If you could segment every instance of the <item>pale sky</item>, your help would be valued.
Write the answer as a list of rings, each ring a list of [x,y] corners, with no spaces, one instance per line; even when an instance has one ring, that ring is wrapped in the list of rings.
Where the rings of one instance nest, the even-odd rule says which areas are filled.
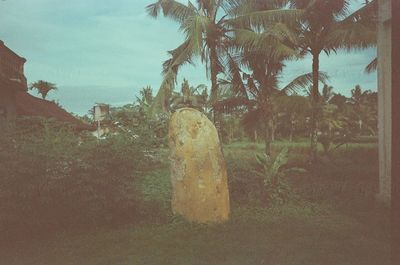
[[[97,101],[117,105],[132,103],[137,92],[144,86],[151,85],[156,93],[162,80],[162,62],[168,58],[167,51],[175,48],[183,41],[183,35],[179,31],[176,23],[164,18],[154,19],[146,15],[145,7],[156,0],[1,0],[0,5],[0,38],[7,46],[26,59],[25,74],[29,83],[41,79],[57,84],[59,91],[49,93],[49,99],[55,99],[70,112],[85,114]],[[360,52],[332,54],[329,59],[324,54],[321,59],[321,71],[326,71],[330,76],[330,83],[336,91],[346,95],[350,95],[350,90],[358,83],[365,89],[377,90],[376,74],[367,75],[363,73],[363,69],[376,55],[375,48]],[[205,69],[199,62],[196,66],[185,66],[179,74],[179,79],[187,78],[192,85],[204,84],[210,86],[210,81],[206,78]],[[289,61],[283,73],[283,85],[297,76],[311,71],[311,61],[309,57],[299,61]],[[353,8],[359,7],[365,0],[353,0]]]

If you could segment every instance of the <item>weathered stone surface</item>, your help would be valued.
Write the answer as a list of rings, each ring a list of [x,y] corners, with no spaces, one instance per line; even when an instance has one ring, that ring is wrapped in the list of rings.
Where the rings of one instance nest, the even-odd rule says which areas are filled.
[[[188,108],[183,108],[178,110],[172,115],[169,126],[169,136],[171,167],[171,179],[173,188],[172,207],[174,212],[181,215],[190,221],[203,223],[216,222],[221,222],[228,219],[230,209],[226,167],[219,141],[216,129],[204,114],[194,109]]]

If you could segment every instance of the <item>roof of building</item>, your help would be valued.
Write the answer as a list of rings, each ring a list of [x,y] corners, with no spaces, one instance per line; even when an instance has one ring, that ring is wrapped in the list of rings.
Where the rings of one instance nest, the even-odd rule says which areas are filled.
[[[16,92],[16,111],[18,116],[30,116],[48,118],[53,118],[58,121],[68,123],[74,126],[78,130],[88,130],[92,131],[96,129],[95,126],[86,123],[78,119],[53,102],[35,97],[31,95],[26,92]]]
[[[16,52],[12,50],[8,47],[5,44],[1,39],[0,41],[0,48],[2,48],[6,51],[11,54],[16,58],[14,59],[17,59],[23,62],[26,62],[26,59],[23,57],[19,56]]]
[[[22,57],[17,54],[12,50],[5,45],[4,42],[0,40],[0,90],[15,91],[13,90],[27,91],[27,81],[24,75],[23,66],[26,61],[26,59]]]

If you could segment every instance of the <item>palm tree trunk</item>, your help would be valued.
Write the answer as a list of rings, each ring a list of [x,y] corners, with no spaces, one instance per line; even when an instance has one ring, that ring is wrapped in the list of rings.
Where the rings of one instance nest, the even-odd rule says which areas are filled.
[[[215,47],[210,47],[210,69],[211,77],[210,75],[211,81],[211,99],[213,102],[213,103],[217,100],[218,94],[217,73],[218,75],[217,66],[218,68],[217,56],[217,52]]]
[[[271,119],[270,123],[271,137],[270,139],[271,143],[275,141],[276,127],[276,125],[273,119]]]
[[[310,141],[310,145],[311,151],[310,158],[312,162],[316,160],[317,158],[318,133],[317,119],[318,115],[319,87],[318,89],[319,83],[319,57],[320,51],[312,53],[313,57],[312,68],[312,75],[313,81],[311,93],[312,103],[312,112],[310,128],[311,130]]]
[[[270,123],[268,119],[265,123],[265,154],[270,155],[271,149],[270,151],[271,147],[271,140],[270,127]]]
[[[218,65],[217,60],[217,54],[216,47],[210,47],[210,68],[211,76],[210,74],[211,84],[211,102],[213,106],[215,102],[216,103],[218,96],[218,88],[217,77],[218,73],[217,69]],[[213,118],[215,126],[220,137],[220,140],[222,140],[221,137],[222,137],[221,132],[220,116],[217,109],[213,108]]]
[[[293,141],[294,127],[294,120],[293,115],[291,115],[290,124],[290,128],[289,141],[291,142]]]

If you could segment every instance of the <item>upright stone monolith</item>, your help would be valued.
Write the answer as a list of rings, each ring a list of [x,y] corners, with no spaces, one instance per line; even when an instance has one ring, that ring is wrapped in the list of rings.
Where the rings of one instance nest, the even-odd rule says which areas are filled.
[[[206,116],[197,110],[189,108],[183,108],[178,110],[172,115],[169,126],[169,140],[171,155],[171,179],[173,188],[172,207],[174,213],[181,215],[190,221],[202,223],[221,222],[228,219],[230,209],[226,167],[221,148],[216,128]]]

